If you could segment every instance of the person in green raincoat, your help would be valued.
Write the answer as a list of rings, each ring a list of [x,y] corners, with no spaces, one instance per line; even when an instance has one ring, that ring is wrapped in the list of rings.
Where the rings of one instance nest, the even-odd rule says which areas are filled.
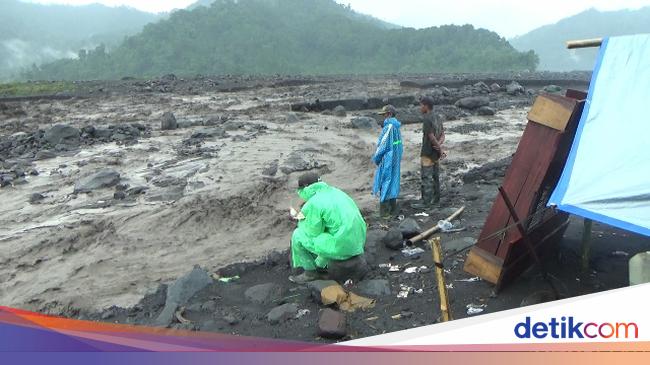
[[[313,173],[306,173],[299,178],[299,184],[298,194],[305,202],[301,209],[297,228],[293,232],[291,243],[291,260],[293,268],[303,268],[304,272],[297,276],[289,276],[290,280],[297,283],[303,283],[321,278],[319,271],[326,269],[330,260],[346,260],[364,253],[364,249],[366,237],[366,224],[355,202],[344,192],[321,181],[318,175]]]

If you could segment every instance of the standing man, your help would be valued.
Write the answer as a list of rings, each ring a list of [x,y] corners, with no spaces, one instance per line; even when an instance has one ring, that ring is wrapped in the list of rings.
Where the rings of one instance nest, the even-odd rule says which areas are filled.
[[[396,118],[396,109],[391,105],[385,105],[378,114],[383,115],[385,119],[383,124],[383,128],[378,140],[376,152],[372,157],[373,162],[377,165],[372,193],[380,198],[380,217],[386,219],[396,216],[398,212],[396,200],[400,191],[400,167],[403,149],[400,130],[401,124]]]
[[[300,267],[304,269],[303,274],[288,277],[290,281],[300,284],[319,279],[331,260],[347,260],[364,253],[367,226],[355,202],[344,192],[321,181],[318,175],[314,173],[307,173],[299,177],[298,186],[298,194],[305,202],[298,216],[298,227],[294,230],[291,241],[291,261],[294,268]]]
[[[444,128],[440,119],[432,112],[434,102],[431,97],[423,97],[420,101],[420,110],[423,115],[423,135],[421,153],[421,200],[411,206],[416,209],[428,209],[439,203],[440,199],[439,161],[447,156],[442,148],[445,138]]]

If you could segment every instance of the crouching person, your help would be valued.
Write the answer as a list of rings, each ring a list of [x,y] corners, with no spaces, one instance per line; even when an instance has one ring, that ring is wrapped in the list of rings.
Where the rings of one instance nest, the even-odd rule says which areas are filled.
[[[299,178],[298,194],[305,202],[299,215],[298,227],[293,232],[291,244],[291,259],[293,268],[303,268],[304,272],[300,275],[288,277],[293,282],[301,284],[322,278],[330,260],[346,260],[364,253],[364,248],[366,237],[366,224],[355,202],[344,192],[325,183],[315,173],[308,173]]]

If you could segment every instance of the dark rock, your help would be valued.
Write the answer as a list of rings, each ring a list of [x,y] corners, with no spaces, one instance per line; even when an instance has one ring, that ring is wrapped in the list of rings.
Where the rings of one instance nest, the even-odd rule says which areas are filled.
[[[485,83],[481,81],[473,85],[476,90],[483,93],[489,93],[490,91],[490,87]]]
[[[497,92],[501,91],[501,86],[497,83],[492,83],[490,86],[490,91],[493,92]]]
[[[506,86],[506,92],[511,95],[516,96],[514,95],[524,94],[525,92],[525,88],[515,81],[512,82]]]
[[[496,110],[495,109],[488,106],[483,106],[479,108],[478,107],[477,113],[478,115],[487,116],[491,116],[496,114]]]
[[[378,264],[377,259],[379,251],[378,249],[381,244],[383,238],[386,232],[379,230],[371,230],[367,232],[366,241],[364,249],[364,255],[367,262],[369,266],[373,267]]]
[[[30,169],[29,174],[31,176],[38,176],[39,174],[39,172],[35,169]]]
[[[101,319],[105,321],[115,316],[115,311],[112,309],[106,309],[101,315]]]
[[[95,131],[95,127],[91,125],[87,125],[89,126],[85,126],[81,129],[82,133],[92,136],[93,136]]]
[[[247,299],[252,302],[258,304],[267,304],[272,303],[281,299],[284,294],[284,289],[279,285],[275,283],[268,283],[256,285],[246,290],[244,294]]]
[[[45,197],[43,194],[38,193],[34,193],[30,196],[29,201],[30,203],[34,204],[39,202],[46,198]]]
[[[277,174],[278,168],[278,160],[275,160],[271,162],[262,170],[262,174],[266,176],[274,176]]]
[[[100,139],[107,139],[112,137],[113,131],[109,129],[103,128],[96,128],[94,132],[94,137]]]
[[[377,297],[391,294],[390,284],[388,280],[378,279],[372,280],[365,280],[359,283],[357,287],[358,292],[363,295],[371,297]]]
[[[28,183],[26,179],[24,177],[20,177],[18,178],[13,180],[12,184],[15,186],[24,185]]]
[[[280,169],[283,173],[288,174],[295,172],[304,171],[308,171],[318,167],[318,163],[314,161],[307,161],[302,155],[303,153],[299,151],[294,151],[288,156],[283,165]]]
[[[340,312],[327,308],[320,312],[319,316],[318,327],[318,335],[325,338],[338,339],[343,337],[347,334],[346,327],[346,318],[344,314]]]
[[[222,319],[231,326],[233,326],[239,323],[239,319],[234,315],[232,314],[228,314],[224,316],[223,317]]]
[[[42,151],[38,151],[35,156],[35,160],[43,160],[53,158],[57,156],[54,152],[47,150],[40,150]]]
[[[376,120],[375,119],[370,117],[363,116],[361,117],[355,117],[351,119],[351,127],[355,129],[376,129],[378,125]]]
[[[489,97],[478,96],[473,97],[466,97],[459,100],[454,105],[461,108],[470,109],[476,109],[485,106],[489,105],[490,101]]]
[[[281,322],[284,322],[295,317],[298,311],[298,306],[294,303],[289,303],[273,308],[267,315],[267,320],[272,324],[277,324]]]
[[[178,128],[178,124],[176,119],[173,113],[169,112],[165,112],[162,116],[161,121],[161,130],[173,130]]]
[[[176,309],[180,306],[185,305],[189,299],[193,297],[196,293],[212,283],[209,273],[196,265],[191,272],[177,280],[167,288],[167,293],[165,305],[162,311],[157,318],[155,322],[156,326],[168,326],[172,323]]]
[[[73,126],[59,124],[52,127],[46,131],[43,137],[46,142],[53,146],[60,145],[60,144],[77,145],[79,144],[80,133],[79,129],[72,127]]]
[[[398,229],[390,229],[383,238],[382,241],[385,247],[394,250],[401,250],[404,246],[404,239],[400,230]]]
[[[126,199],[127,195],[126,192],[122,191],[116,191],[113,196],[114,199],[117,200],[122,200]]]
[[[211,313],[215,312],[217,309],[217,304],[214,300],[210,300],[205,302],[200,305],[200,309],[203,311]]]
[[[337,281],[343,283],[349,279],[351,279],[356,282],[362,280],[369,270],[367,263],[363,255],[359,255],[350,259],[341,261],[337,260],[330,260],[328,266],[328,274],[329,278]]]
[[[191,138],[198,139],[202,139],[215,137],[222,138],[227,138],[228,136],[227,132],[224,129],[220,128],[205,128],[199,130],[195,132],[191,135]]]
[[[79,181],[75,184],[74,193],[83,193],[92,191],[98,189],[104,188],[111,187],[119,183],[120,179],[120,174],[113,170],[107,169],[94,174],[87,177]]]
[[[321,301],[321,294],[322,290],[330,286],[334,286],[339,285],[336,281],[332,280],[318,280],[312,281],[307,283],[306,285],[315,301],[319,304]]]
[[[285,119],[286,123],[287,123],[291,124],[300,122],[300,118],[294,113],[288,113]]]
[[[142,194],[146,192],[147,189],[148,191],[148,187],[144,186],[137,186],[135,187],[129,188],[126,192],[128,196],[133,196]]]
[[[411,218],[407,218],[400,222],[399,229],[401,233],[403,239],[409,239],[421,233],[421,228],[415,219]]]
[[[347,114],[347,112],[344,106],[340,105],[337,105],[333,110],[333,114],[338,117],[345,117]]]
[[[510,165],[512,161],[512,157],[508,157],[499,160],[487,163],[480,167],[472,169],[463,175],[462,178],[465,183],[469,183],[477,181],[482,179],[486,180],[490,180],[504,177],[507,169]]]

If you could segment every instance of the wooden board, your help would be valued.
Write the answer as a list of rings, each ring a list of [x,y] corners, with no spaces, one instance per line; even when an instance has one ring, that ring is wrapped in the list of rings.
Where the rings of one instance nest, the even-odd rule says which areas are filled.
[[[577,103],[576,100],[556,95],[546,94],[541,94],[536,100],[528,114],[528,120],[547,126],[560,131],[564,131],[569,121]]]
[[[536,250],[543,251],[543,244],[550,235],[561,237],[566,227],[567,215],[545,207],[550,193],[557,183],[565,164],[573,140],[584,102],[571,98],[553,95],[542,95],[534,104],[539,106],[533,116],[539,119],[542,114],[546,121],[552,120],[556,128],[530,120],[525,129],[512,162],[507,171],[503,183],[503,188],[510,199],[516,212],[524,222],[524,226]],[[506,282],[514,279],[522,271],[531,264],[529,249],[523,244],[523,239],[500,194],[498,194],[487,218],[477,242],[468,255],[464,269],[469,272],[497,285],[498,289]],[[542,214],[538,214],[534,222],[528,222],[528,217],[541,210]],[[566,121],[560,121],[561,116],[565,117]],[[567,116],[568,106],[572,108]],[[575,92],[576,97],[582,94]],[[556,129],[562,125],[562,130]]]

